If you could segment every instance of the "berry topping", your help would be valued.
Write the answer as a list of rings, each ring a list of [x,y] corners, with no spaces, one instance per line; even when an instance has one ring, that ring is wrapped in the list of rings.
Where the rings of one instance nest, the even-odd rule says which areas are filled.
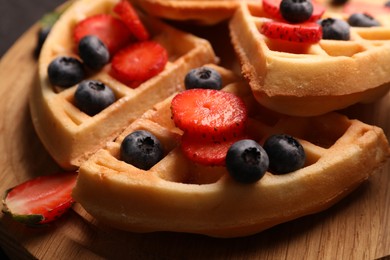
[[[293,13],[298,10],[295,8],[299,8],[298,14],[302,12],[307,13],[311,11],[309,10],[305,11],[306,7],[301,6],[311,5],[305,2],[310,2],[312,6],[311,14],[307,20],[301,20],[306,21],[314,22],[321,18],[324,12],[325,12],[325,8],[320,4],[314,1],[302,0],[291,0],[287,1],[283,0],[262,0],[263,9],[270,17],[274,19],[281,20],[286,19],[286,21],[290,21],[284,17],[284,16],[291,17],[293,23],[295,19],[298,19],[294,16],[301,16]],[[282,2],[290,2],[284,4],[288,5],[286,10],[281,11],[281,6]],[[304,17],[308,16],[306,13]],[[286,14],[288,12],[292,13]],[[285,8],[287,7],[283,7],[283,9]]]
[[[261,179],[264,175],[268,168],[269,164],[269,159],[267,154],[263,148],[256,142],[248,139],[244,139],[234,143],[229,149],[226,156],[226,166],[229,173],[232,178],[237,181],[243,183],[253,183]]]
[[[161,72],[164,68],[168,60],[168,55],[166,49],[156,42],[152,41],[143,41],[131,45],[118,52],[112,59],[112,64],[111,75],[118,80],[127,85],[134,87],[133,82],[143,82],[151,78]]]
[[[34,56],[37,57],[39,56],[40,52],[45,41],[47,37],[50,32],[52,27],[41,27],[38,32],[37,35],[37,42],[36,47],[34,51]]]
[[[351,26],[356,27],[369,27],[380,26],[380,23],[376,20],[370,15],[366,13],[354,13],[349,17],[347,21]]]
[[[94,70],[98,70],[100,69],[109,62],[110,56],[109,52],[107,48],[101,40],[97,37],[93,35],[88,35],[81,39],[79,43],[78,48],[79,56],[88,67]]]
[[[321,26],[316,23],[308,22],[310,23],[292,24],[281,22],[272,21],[268,22],[264,22],[259,31],[267,37],[271,39],[276,39],[290,41],[294,42],[309,43],[316,43],[320,41],[322,37],[322,31]]]
[[[320,20],[317,22],[321,25],[322,29],[322,39],[341,40],[346,40],[346,41],[350,39],[350,27],[348,23],[340,19],[330,18],[325,18],[327,19]]]
[[[82,111],[91,116],[95,115],[107,107],[114,103],[116,99],[114,94],[111,89],[101,82],[93,80],[85,80],[80,83],[77,88],[74,97],[75,105]]]
[[[219,142],[215,142],[207,139],[194,137],[188,133],[184,133],[182,137],[181,149],[182,149],[184,155],[192,161],[203,165],[212,166],[224,166],[227,152],[230,146],[240,138],[234,138]]]
[[[49,64],[48,69],[48,77],[51,84],[58,86],[67,88],[76,84],[83,80],[85,75],[83,65],[78,59],[71,57],[60,56],[55,59]]]
[[[162,146],[160,142],[154,135],[147,131],[143,130],[138,130],[126,136],[121,145],[120,153],[121,155],[121,160],[136,167],[144,170],[148,170],[163,158],[163,150]]]
[[[282,0],[280,4],[280,13],[283,18],[287,21],[293,23],[299,23],[307,21],[312,15],[313,11],[313,6],[310,0]]]
[[[205,67],[201,67],[190,70],[187,74],[185,78],[185,88],[188,89],[198,88],[209,89],[213,89],[220,90],[222,87],[222,79],[220,73],[214,69],[209,67],[203,66]]]
[[[128,0],[121,0],[114,8],[114,12],[116,12],[121,18],[121,19],[126,25],[134,36],[140,41],[144,41],[149,39],[149,34],[139,18],[136,12]]]
[[[272,173],[277,174],[282,174],[291,172],[299,169],[303,167],[306,158],[304,150],[300,142],[291,136],[282,134],[280,135],[273,135],[268,138],[265,142],[263,146],[264,150],[267,152],[269,159],[269,169]]]
[[[174,97],[171,104],[172,117],[176,126],[194,137],[203,138],[217,142],[241,136],[244,130],[247,117],[247,112],[246,107],[242,100],[234,94],[222,91],[207,89],[192,89],[181,92]]]
[[[7,191],[3,199],[3,212],[9,215],[15,220],[24,224],[31,225],[38,225],[51,222],[62,215],[71,207],[74,202],[71,195],[72,190],[76,183],[77,174],[73,172],[38,177],[20,184],[8,190]]]
[[[119,19],[107,14],[99,14],[87,18],[78,23],[75,27],[73,32],[75,41],[77,46],[78,46],[80,40],[88,35],[94,35],[98,37],[105,45],[108,49],[111,55],[112,55],[125,46],[131,41],[132,35],[127,26]]]

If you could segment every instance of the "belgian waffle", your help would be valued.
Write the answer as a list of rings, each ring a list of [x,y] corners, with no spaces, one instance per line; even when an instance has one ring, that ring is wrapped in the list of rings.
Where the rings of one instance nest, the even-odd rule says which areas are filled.
[[[253,234],[278,224],[328,208],[350,192],[371,175],[386,159],[390,154],[388,142],[381,128],[368,125],[357,120],[351,120],[340,114],[334,113],[313,117],[296,117],[283,115],[269,110],[259,105],[255,100],[247,83],[236,78],[229,71],[216,67],[223,76],[223,81],[226,85],[223,90],[234,93],[242,98],[249,109],[250,119],[248,125],[248,133],[261,143],[270,135],[276,133],[287,133],[299,139],[303,146],[307,155],[306,165],[297,171],[283,175],[274,175],[268,172],[257,183],[248,185],[235,182],[228,174],[225,167],[201,166],[190,161],[181,152],[180,143],[182,131],[176,128],[171,118],[170,103],[174,95],[157,104],[129,126],[118,138],[96,153],[80,167],[78,181],[73,193],[74,197],[86,211],[99,221],[112,227],[135,232],[170,231],[196,233],[218,237],[237,237]],[[166,153],[163,159],[148,171],[141,170],[119,159],[120,145],[125,136],[136,130],[148,130],[160,139]]]
[[[351,27],[351,41],[321,40],[318,44],[306,45],[269,39],[260,33],[261,26],[268,19],[260,4],[255,8],[242,3],[231,20],[230,25],[231,40],[242,65],[242,73],[249,81],[255,97],[263,105],[273,110],[291,115],[304,116],[318,115],[343,108],[359,102],[370,102],[384,95],[389,90],[390,72],[390,65],[388,61],[390,57],[390,23],[387,15],[379,15],[375,17],[383,25],[379,27],[363,28]],[[346,16],[340,13],[327,12],[323,17],[335,17],[346,20]]]
[[[205,25],[211,25],[228,19],[233,15],[241,0],[169,0],[129,0],[139,6],[151,15],[172,20],[192,22]],[[258,0],[246,0],[247,4],[255,4],[259,2]]]
[[[114,15],[112,9],[119,0],[82,0],[76,2],[64,12],[52,29],[42,49],[39,61],[39,83],[31,94],[30,103],[33,124],[40,139],[50,154],[61,167],[67,169],[75,169],[90,155],[105,145],[107,141],[113,140],[125,127],[153,105],[169,96],[173,93],[184,88],[183,83],[177,79],[183,77],[188,70],[206,63],[213,63],[218,61],[209,42],[205,40],[175,29],[149,17],[139,16],[152,36],[152,39],[158,42],[168,50],[169,61],[164,70],[158,75],[148,80],[135,89],[130,88],[122,84],[108,74],[109,65],[96,74],[92,75],[91,79],[99,80],[112,88],[117,98],[116,102],[98,114],[92,117],[80,111],[74,104],[73,98],[76,86],[64,89],[51,85],[48,79],[47,68],[51,61],[58,56],[64,55],[75,56],[75,45],[72,35],[72,31],[77,22],[94,14],[109,13]]]

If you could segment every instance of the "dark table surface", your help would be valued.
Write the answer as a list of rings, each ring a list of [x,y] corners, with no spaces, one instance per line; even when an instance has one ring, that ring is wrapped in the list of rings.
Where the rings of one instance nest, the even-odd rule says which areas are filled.
[[[0,57],[2,57],[18,38],[35,23],[46,13],[49,12],[66,0],[35,0],[31,1],[25,0],[0,0]],[[0,247],[0,259],[7,259],[7,257]]]
[[[21,35],[32,25],[39,20],[42,15],[51,10],[65,1],[66,0],[35,0],[31,1],[25,0],[0,0],[0,57],[2,57],[6,52]]]

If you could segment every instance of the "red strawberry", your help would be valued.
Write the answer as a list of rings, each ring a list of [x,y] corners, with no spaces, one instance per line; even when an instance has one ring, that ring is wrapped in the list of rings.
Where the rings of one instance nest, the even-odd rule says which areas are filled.
[[[352,2],[344,5],[343,10],[344,13],[348,14],[361,13],[365,13],[370,15],[373,16],[381,14],[389,14],[390,10],[390,8],[383,5],[368,3],[356,2]]]
[[[139,84],[160,73],[164,68],[168,60],[168,55],[166,49],[156,42],[152,41],[143,41],[131,45],[121,50],[114,56],[112,60],[111,75],[118,80],[130,86],[134,87],[134,82]]]
[[[247,113],[246,106],[240,98],[231,93],[209,89],[190,89],[177,94],[173,99],[171,105],[172,118],[176,126],[193,137],[206,139],[219,142],[225,140],[233,138],[242,134],[244,130],[247,117]]]
[[[259,31],[267,37],[272,39],[276,39],[296,42],[307,43],[316,43],[320,41],[322,37],[322,29],[319,24],[310,22],[306,23],[296,24],[290,24],[282,22],[271,21],[269,22],[265,22],[261,27]]]
[[[121,17],[121,19],[127,26],[133,35],[140,41],[144,41],[149,39],[149,34],[148,32],[139,18],[138,14],[136,12],[130,3],[126,0],[122,0],[114,7],[114,11]]]
[[[232,138],[228,140],[220,142],[216,142],[201,138],[202,139],[196,138],[185,132],[182,138],[181,149],[186,157],[192,161],[203,165],[210,166],[224,166],[227,152],[232,144],[239,140],[244,139],[244,137]]]
[[[78,23],[75,27],[73,32],[75,41],[77,46],[82,38],[87,35],[94,35],[98,37],[107,47],[111,55],[115,53],[120,49],[130,43],[132,39],[132,35],[130,31],[124,23],[119,19],[107,14],[99,14],[87,18]]]
[[[7,191],[3,199],[3,212],[12,216],[15,220],[28,225],[36,225],[48,223],[56,219],[67,211],[71,207],[74,202],[71,196],[72,189],[75,185],[77,176],[76,172],[37,177],[11,188]]]
[[[262,3],[264,12],[268,14],[271,18],[279,20],[284,20],[281,15],[279,10],[280,4],[282,0],[262,0]],[[313,8],[313,12],[311,17],[308,21],[314,22],[321,18],[325,10],[324,6],[314,1],[312,1]]]

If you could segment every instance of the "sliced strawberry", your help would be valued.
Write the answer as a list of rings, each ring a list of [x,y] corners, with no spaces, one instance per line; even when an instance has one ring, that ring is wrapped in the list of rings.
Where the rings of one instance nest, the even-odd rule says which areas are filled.
[[[377,15],[382,14],[389,14],[390,12],[390,8],[383,5],[375,4],[371,3],[355,2],[352,2],[345,4],[343,8],[343,12],[347,14],[361,13],[365,13],[370,15],[374,17]]]
[[[195,138],[191,135],[185,132],[182,137],[181,149],[184,155],[190,160],[196,163],[208,166],[224,166],[227,152],[232,144],[239,140],[244,139],[243,137],[232,138],[228,140],[220,142],[216,142],[201,138]]]
[[[177,94],[173,99],[171,105],[172,118],[176,126],[194,137],[217,141],[221,141],[239,136],[243,133],[247,118],[247,110],[245,105],[241,99],[235,95],[227,92],[209,89],[190,89]]]
[[[107,14],[99,14],[87,18],[81,21],[75,26],[73,34],[77,46],[79,42],[84,36],[90,35],[94,35],[98,37],[107,47],[111,55],[115,54],[118,50],[130,43],[132,39],[132,35],[130,31],[124,23],[119,19]]]
[[[280,4],[282,0],[262,0],[262,4],[264,12],[268,14],[271,18],[279,20],[284,20],[281,15],[280,12],[279,7],[280,9]],[[326,8],[322,5],[314,1],[312,1],[313,8],[313,12],[311,18],[307,21],[310,22],[314,22],[320,19],[324,13]]]
[[[261,27],[259,31],[267,37],[272,39],[276,39],[296,42],[307,43],[316,43],[320,41],[322,37],[322,29],[319,24],[310,22],[298,24],[290,24],[282,22],[271,21],[269,22],[265,22]]]
[[[71,195],[72,190],[75,185],[77,176],[76,172],[72,172],[38,177],[27,181],[12,188],[7,191],[3,199],[3,212],[12,216],[15,220],[28,225],[37,225],[51,222],[63,214],[71,207],[74,202]]]
[[[149,39],[149,34],[145,27],[144,26],[138,15],[130,3],[126,0],[121,0],[114,8],[114,12],[115,12],[119,15],[121,19],[127,26],[133,35],[140,41],[144,41]]]
[[[125,84],[132,86],[139,84],[151,78],[161,72],[164,68],[168,60],[168,54],[165,48],[158,43],[153,41],[144,41],[142,42],[138,42],[127,47],[121,50],[113,57],[111,70],[110,74],[115,78]],[[135,81],[138,84],[134,84]]]

